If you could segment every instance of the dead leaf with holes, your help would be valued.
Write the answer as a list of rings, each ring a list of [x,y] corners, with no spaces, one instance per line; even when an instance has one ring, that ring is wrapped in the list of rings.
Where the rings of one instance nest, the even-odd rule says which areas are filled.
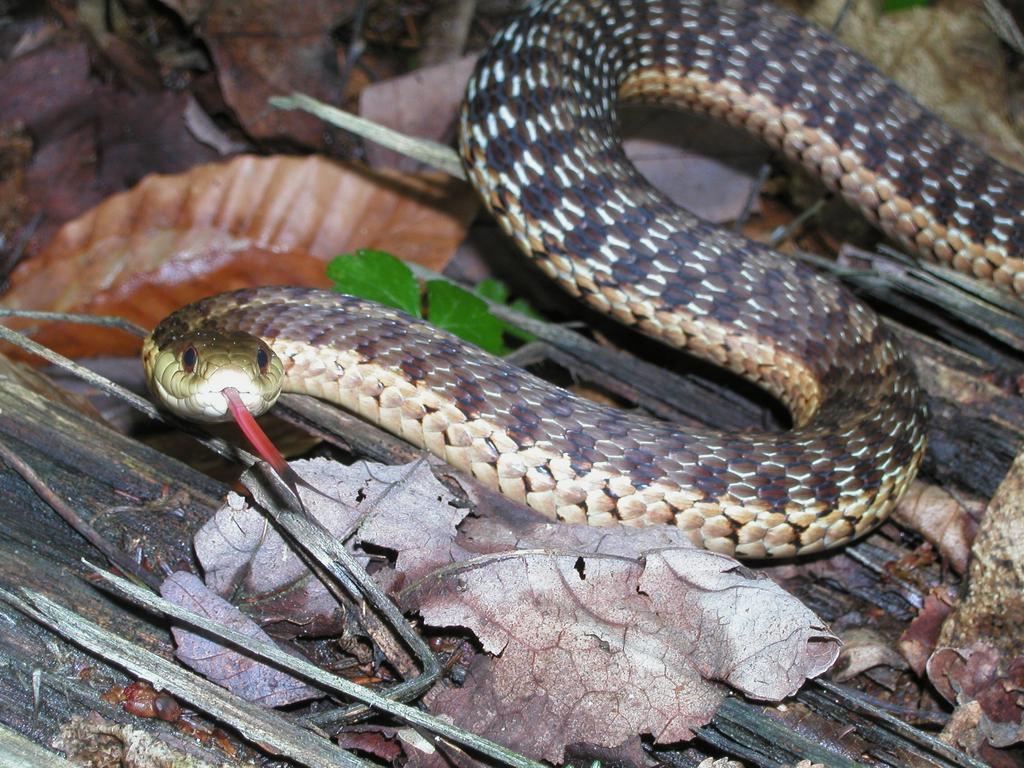
[[[670,527],[595,527],[524,521],[513,527],[478,507],[478,517],[467,519],[451,494],[435,479],[426,460],[395,468],[365,463],[347,467],[324,460],[292,463],[298,475],[325,495],[301,489],[309,514],[335,535],[346,536],[353,553],[376,556],[373,572],[379,583],[398,592],[401,605],[441,632],[470,630],[485,651],[471,658],[463,687],[435,690],[426,701],[433,712],[527,754],[554,761],[562,760],[566,745],[579,742],[614,748],[651,733],[660,744],[688,739],[695,728],[707,722],[730,687],[758,699],[777,700],[793,693],[808,678],[824,672],[836,659],[839,643],[818,618],[772,581],[758,577],[728,557],[694,548],[682,532]],[[260,517],[235,498],[197,536],[196,549],[214,590],[238,596],[260,621],[282,622],[320,632],[339,627],[344,611]],[[395,553],[394,567],[382,567],[381,555]]]
[[[459,554],[454,542],[457,524],[467,512],[454,506],[454,496],[437,481],[424,460],[397,467],[361,462],[348,466],[322,459],[292,462],[292,467],[311,487],[298,487],[308,515],[332,535],[348,540],[353,553],[367,563],[366,546],[397,551],[396,573],[415,578],[432,569],[449,563]],[[340,632],[345,625],[345,609],[309,571],[303,561],[258,511],[250,508],[242,497],[232,493],[228,500],[195,536],[194,545],[209,587],[218,594],[245,602],[248,611],[262,626],[274,625],[276,635],[295,634],[321,636]]]
[[[463,687],[436,690],[427,700],[431,710],[478,734],[495,738],[531,756],[560,762],[566,745],[579,742],[614,748],[638,733],[653,735],[658,744],[690,739],[693,729],[708,722],[726,693],[726,684],[756,698],[777,700],[793,693],[808,678],[824,672],[836,658],[839,642],[812,613],[770,581],[757,579],[730,558],[699,549],[661,547],[635,557],[529,550],[484,556],[450,566],[429,576],[402,599],[405,606],[414,606],[432,627],[469,627],[488,653],[473,660]]]

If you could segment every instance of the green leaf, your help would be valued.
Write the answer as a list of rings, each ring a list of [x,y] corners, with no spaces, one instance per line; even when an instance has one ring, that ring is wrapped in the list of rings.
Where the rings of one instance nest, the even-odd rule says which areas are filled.
[[[927,5],[932,1],[930,0],[883,0],[882,5],[882,13],[889,13]]]
[[[526,330],[521,328],[510,322],[503,321],[506,333],[515,338],[525,343],[535,340],[537,336]],[[539,319],[540,315],[533,308],[525,299],[519,298],[507,305],[512,309],[528,317]]]
[[[432,280],[427,283],[427,293],[429,320],[435,326],[451,332],[491,353],[501,355],[509,351],[502,337],[507,325],[489,313],[486,302],[466,291],[443,280]]]
[[[416,317],[422,317],[420,287],[410,268],[399,259],[386,252],[368,249],[359,249],[353,254],[345,254],[332,259],[327,266],[327,276],[334,282],[336,291],[378,302],[404,311]]]
[[[489,300],[503,304],[507,303],[509,294],[508,287],[504,282],[493,278],[489,278],[478,282],[473,291]]]
[[[520,298],[508,303],[509,291],[507,285],[501,281],[494,279],[485,279],[477,284],[474,289],[476,293],[495,302],[507,305],[518,312],[532,318],[539,319],[540,316],[525,299]],[[511,336],[524,342],[529,342],[536,338],[533,334],[526,331],[509,322],[501,321],[503,325],[505,332]]]

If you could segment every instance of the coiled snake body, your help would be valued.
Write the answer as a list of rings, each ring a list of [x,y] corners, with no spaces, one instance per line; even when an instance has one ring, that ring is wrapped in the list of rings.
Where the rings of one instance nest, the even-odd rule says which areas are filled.
[[[253,289],[212,297],[180,310],[158,326],[143,349],[152,388],[170,408],[186,415],[224,416],[222,387],[235,386],[255,412],[264,411],[281,386],[321,396],[361,414],[553,518],[573,522],[677,525],[701,546],[748,557],[789,556],[839,545],[870,529],[888,514],[915,474],[924,450],[925,404],[910,363],[876,315],[835,283],[744,238],[724,232],[679,209],[645,181],[624,156],[614,130],[616,101],[673,104],[707,111],[749,129],[815,170],[890,235],[918,252],[1024,293],[1022,177],[982,154],[852,53],[802,21],[765,6],[693,0],[615,3],[556,0],[539,4],[496,36],[469,84],[462,115],[460,147],[469,176],[499,223],[526,254],[573,295],[652,336],[721,364],[766,388],[790,408],[795,428],[784,434],[690,431],[586,401],[394,310],[329,292],[298,288]]]

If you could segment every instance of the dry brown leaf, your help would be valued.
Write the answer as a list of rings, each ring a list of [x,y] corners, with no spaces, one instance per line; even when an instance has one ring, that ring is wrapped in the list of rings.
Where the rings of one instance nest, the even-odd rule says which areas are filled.
[[[578,742],[612,748],[648,732],[660,742],[682,741],[710,718],[725,692],[722,682],[756,698],[776,700],[792,693],[808,678],[826,670],[836,658],[839,643],[814,615],[770,580],[757,578],[731,558],[693,548],[683,533],[671,527],[611,528],[533,523],[508,531],[499,520],[462,520],[466,513],[433,477],[425,460],[395,467],[364,464],[346,467],[320,460],[292,463],[299,476],[326,495],[300,489],[310,515],[336,535],[354,530],[352,550],[396,550],[399,579],[420,577],[400,598],[404,609],[419,611],[427,623],[442,628],[469,627],[489,654],[472,659],[466,686],[437,694],[430,705],[462,726],[532,754],[559,761],[567,744]],[[344,614],[261,519],[235,500],[197,535],[196,550],[217,592],[238,594],[258,620],[326,629]],[[397,584],[393,571],[378,564],[373,573],[381,584]]]
[[[335,255],[359,248],[377,248],[440,270],[457,247],[478,203],[466,185],[439,175],[404,176],[375,172],[318,158],[240,156],[225,163],[202,165],[180,175],[149,176],[131,190],[114,196],[63,227],[44,251],[15,270],[10,289],[0,302],[5,307],[119,315],[148,328],[180,305],[218,291],[263,284],[328,285],[323,263]],[[139,342],[87,327],[41,326],[34,338],[69,355],[131,354]]]
[[[190,99],[187,93],[171,91],[129,91],[96,75],[89,53],[95,50],[81,28],[63,31],[41,46],[19,56],[11,56],[0,68],[0,122],[23,126],[32,139],[34,152],[25,169],[23,190],[26,199],[19,231],[0,246],[0,253],[21,249],[28,255],[38,254],[62,224],[102,201],[106,195],[123,190],[148,173],[176,173],[194,165],[215,160],[217,155],[190,135],[181,117]]]
[[[290,10],[274,2],[239,2],[235,0],[212,0],[198,4],[187,0],[165,0],[201,37],[213,56],[217,78],[226,101],[234,110],[246,131],[256,139],[286,139],[313,147],[325,148],[327,131],[322,122],[305,113],[272,109],[267,103],[268,97],[301,91],[328,103],[338,103],[341,99],[338,57],[332,31],[352,15],[355,3],[351,0],[321,0]]]
[[[454,543],[457,524],[467,512],[451,506],[455,498],[434,477],[425,461],[395,467],[360,462],[348,467],[322,458],[290,464],[301,478],[326,496],[300,486],[299,491],[308,514],[334,536],[345,536],[359,527],[357,542],[398,551],[396,570],[402,575],[414,578],[450,562],[459,553]],[[263,625],[274,624],[276,634],[324,635],[339,632],[345,621],[344,610],[259,512],[249,508],[243,498],[232,493],[224,506],[197,533],[193,546],[206,574],[206,584],[218,594],[246,602],[247,612]]]
[[[977,642],[966,648],[940,648],[930,658],[927,665],[927,675],[941,695],[959,708],[975,707],[977,737],[996,748],[1006,747],[1024,741],[1024,656],[1005,661],[995,648],[982,642]]]
[[[893,516],[896,521],[918,532],[939,551],[957,573],[964,574],[970,558],[970,548],[978,526],[953,496],[941,488],[918,480],[913,483],[894,511]]]
[[[925,598],[924,605],[899,638],[898,646],[902,654],[907,660],[912,670],[918,675],[924,675],[927,662],[937,644],[942,625],[951,610],[954,597],[942,588],[935,588]]]
[[[266,665],[204,637],[179,627],[172,627],[177,646],[176,656],[187,665],[212,681],[221,685],[242,698],[270,707],[280,706],[321,696],[320,692],[274,667]],[[208,588],[195,575],[185,571],[177,571],[161,584],[161,595],[169,601],[226,626],[251,638],[270,643],[271,639],[255,622]]]
[[[640,733],[652,734],[659,744],[689,739],[693,728],[708,722],[726,692],[718,680],[757,698],[779,699],[795,691],[807,678],[824,672],[836,658],[838,642],[807,609],[768,580],[752,580],[734,560],[704,550],[662,548],[638,558],[535,550],[484,556],[439,571],[425,580],[402,601],[417,606],[425,621],[434,626],[463,626],[471,629],[493,658],[479,657],[471,664],[464,687],[437,692],[429,701],[431,710],[478,734],[491,736],[529,755],[559,762],[567,744],[582,742],[611,748]],[[619,528],[602,535],[605,540],[629,529]]]
[[[845,682],[868,670],[881,666],[893,669],[906,669],[908,664],[879,632],[868,628],[854,628],[841,633],[842,647],[832,678],[838,682]]]

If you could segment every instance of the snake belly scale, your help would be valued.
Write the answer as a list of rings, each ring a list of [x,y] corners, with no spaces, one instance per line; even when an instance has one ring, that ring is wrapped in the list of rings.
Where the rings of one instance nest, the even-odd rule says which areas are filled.
[[[645,181],[624,156],[615,133],[615,106],[621,99],[701,109],[741,125],[815,169],[884,230],[920,252],[1019,292],[1024,290],[1021,254],[1024,180],[969,145],[857,57],[802,21],[766,6],[698,1],[613,3],[564,1],[540,3],[496,36],[469,84],[462,115],[460,147],[469,176],[496,219],[522,250],[571,294],[655,338],[734,370],[780,398],[792,413],[795,428],[784,433],[689,431],[582,399],[395,310],[351,297],[306,288],[260,288],[213,296],[176,312],[156,328],[143,349],[151,386],[167,407],[187,416],[202,399],[210,419],[227,410],[199,391],[230,385],[252,390],[250,407],[260,412],[282,386],[337,402],[547,515],[568,522],[677,525],[698,545],[747,557],[793,556],[843,544],[884,520],[917,471],[925,443],[925,402],[908,359],[873,312],[836,283],[743,238],[720,230],[679,209]],[[275,362],[240,375],[224,372],[223,359],[258,355],[262,344],[276,353]],[[197,338],[226,333],[231,353],[196,351]]]

